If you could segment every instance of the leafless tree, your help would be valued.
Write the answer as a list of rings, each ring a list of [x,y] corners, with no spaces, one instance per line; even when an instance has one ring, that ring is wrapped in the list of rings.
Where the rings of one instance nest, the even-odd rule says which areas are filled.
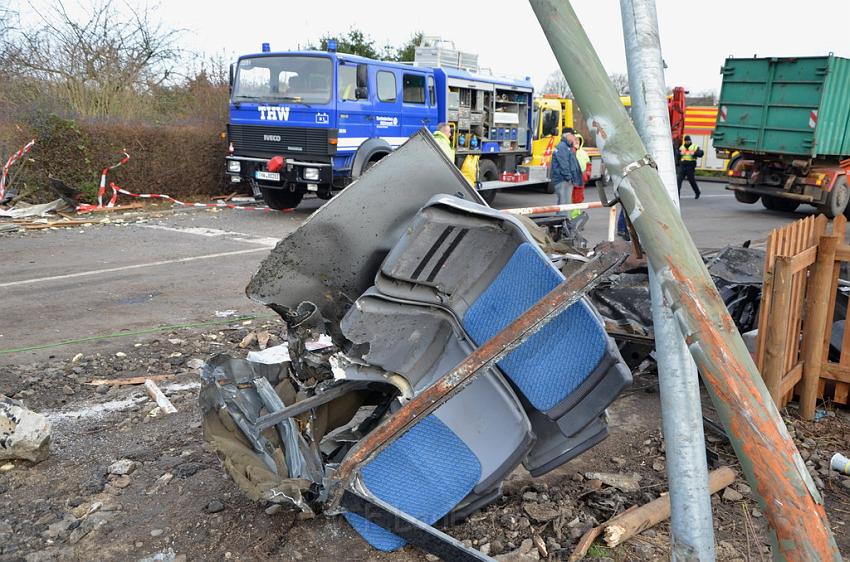
[[[570,88],[562,71],[560,69],[552,72],[549,76],[544,86],[544,93],[556,94],[560,96],[560,97],[571,98],[572,94]]]
[[[609,78],[613,84],[616,90],[619,95],[624,96],[629,94],[629,83],[628,76],[623,73],[609,73]]]
[[[33,5],[28,6],[38,17],[38,24],[29,28],[14,30],[7,34],[0,49],[0,63],[10,75],[37,81],[52,89],[56,95],[61,96],[79,117],[102,117],[122,114],[122,104],[131,96],[168,80],[179,55],[175,42],[180,31],[167,29],[151,17],[151,7],[136,9],[123,3],[119,5],[113,0],[93,0],[80,18],[74,18],[58,0],[49,13],[39,12]]]
[[[693,106],[712,106],[717,105],[717,91],[709,89],[708,90],[704,90],[693,93],[688,93],[686,100],[688,105]]]
[[[550,93],[557,94],[562,97],[572,98],[572,93],[565,77],[561,70],[555,70],[549,76],[544,86],[544,93]],[[628,75],[620,73],[613,73],[608,76],[619,95],[628,95],[629,91]]]

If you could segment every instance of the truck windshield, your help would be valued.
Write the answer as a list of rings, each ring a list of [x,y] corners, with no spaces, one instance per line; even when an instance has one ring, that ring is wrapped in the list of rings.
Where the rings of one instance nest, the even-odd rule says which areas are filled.
[[[282,101],[307,104],[315,103],[321,104],[330,102],[333,73],[331,59],[324,57],[296,56],[259,56],[241,59],[238,65],[233,92],[233,101]]]

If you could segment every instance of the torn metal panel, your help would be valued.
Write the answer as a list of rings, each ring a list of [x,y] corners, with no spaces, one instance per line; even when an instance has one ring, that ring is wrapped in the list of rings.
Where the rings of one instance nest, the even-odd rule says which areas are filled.
[[[260,303],[293,309],[305,301],[316,303],[325,318],[338,322],[347,307],[371,285],[381,261],[401,235],[411,219],[434,195],[449,194],[474,202],[481,202],[480,197],[456,168],[447,164],[441,150],[426,131],[420,131],[392,154],[380,161],[358,180],[350,185],[307,219],[302,226],[282,240],[263,262],[246,289],[248,297]]]

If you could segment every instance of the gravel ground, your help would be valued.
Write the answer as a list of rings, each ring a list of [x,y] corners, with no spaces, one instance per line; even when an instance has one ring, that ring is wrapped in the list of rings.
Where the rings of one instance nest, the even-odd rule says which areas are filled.
[[[226,478],[215,455],[205,448],[197,399],[198,367],[205,357],[223,351],[244,355],[238,344],[251,331],[269,330],[273,335],[269,345],[279,344],[280,322],[236,322],[210,331],[184,330],[128,344],[124,350],[88,354],[83,351],[70,359],[7,367],[0,374],[0,392],[24,401],[29,408],[48,415],[54,424],[50,458],[36,465],[21,461],[0,464],[0,560],[89,560],[94,559],[149,560],[263,559],[306,560],[421,560],[426,555],[411,546],[391,554],[378,553],[361,540],[341,518],[320,516],[304,521],[294,512],[251,502]],[[579,537],[591,527],[632,506],[650,501],[666,491],[663,441],[659,430],[657,382],[650,368],[637,375],[635,385],[611,407],[611,437],[585,455],[536,480],[520,469],[506,481],[503,498],[446,531],[471,545],[503,560],[567,559]],[[843,553],[850,553],[850,538],[844,530],[850,514],[850,479],[828,471],[829,458],[834,451],[850,451],[850,420],[845,412],[830,412],[818,422],[802,423],[789,411],[786,421],[825,496],[828,511]],[[765,521],[748,486],[740,478],[730,490],[712,497],[719,560],[769,560]],[[615,549],[594,546],[587,557],[600,560],[655,560],[669,558],[669,527],[665,522]],[[143,375],[168,375],[158,383],[179,410],[176,414],[162,415],[140,386],[89,384],[93,379],[129,378]],[[619,474],[637,482],[637,491],[625,492],[587,475],[589,471]],[[709,434],[709,445],[722,464],[737,465],[730,448],[719,437]]]

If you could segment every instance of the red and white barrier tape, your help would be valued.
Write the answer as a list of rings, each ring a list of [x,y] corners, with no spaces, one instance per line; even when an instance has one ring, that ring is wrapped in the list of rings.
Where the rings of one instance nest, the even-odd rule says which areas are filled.
[[[248,207],[225,203],[188,203],[180,201],[168,195],[162,194],[139,194],[128,191],[118,186],[113,181],[108,184],[112,191],[112,195],[106,207],[110,208],[115,206],[119,193],[136,198],[145,199],[161,199],[170,201],[178,205],[191,207],[208,208],[225,208],[243,210],[272,212],[277,210],[266,207]],[[107,176],[109,171],[127,163],[131,159],[128,153],[125,149],[120,152],[125,156],[119,162],[109,167],[103,168],[98,191],[98,203],[96,206],[92,205],[82,204],[77,208],[77,212],[89,212],[95,209],[104,208],[103,199],[106,192],[107,182]],[[289,209],[283,209],[279,212],[293,212],[294,208]]]
[[[8,174],[8,172],[12,165],[31,149],[35,143],[35,139],[33,139],[14,154],[9,157],[2,170],[2,174],[0,176],[0,201],[5,197],[5,191]]]
[[[544,206],[506,209],[502,209],[503,212],[519,215],[531,215],[544,214],[567,211],[576,210],[594,209],[603,207],[602,202],[593,201],[591,202]]]
[[[137,194],[126,190],[110,182],[110,186],[113,191],[113,202],[117,197],[118,193],[141,199],[161,199],[168,200],[178,205],[191,207],[208,208],[225,208],[252,211],[277,212],[293,212],[295,208],[277,210],[266,207],[249,207],[236,205],[222,202],[220,203],[186,203],[164,194]]]
[[[130,156],[126,150],[122,148],[121,153],[124,157],[117,163],[102,170],[98,192],[98,206],[99,208],[103,207],[103,198],[106,192],[107,180],[107,176],[110,171],[119,167],[125,164],[130,160]],[[117,194],[113,189],[113,195],[106,207],[112,207],[115,205],[117,198]]]

